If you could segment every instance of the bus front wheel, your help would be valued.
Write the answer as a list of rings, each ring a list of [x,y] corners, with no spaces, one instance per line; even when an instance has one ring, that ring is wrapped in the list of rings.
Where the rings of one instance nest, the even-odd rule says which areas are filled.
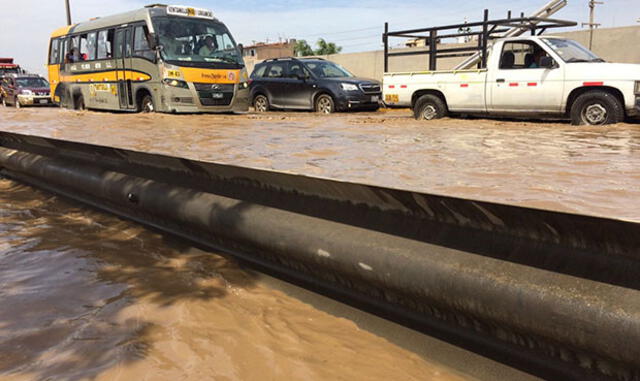
[[[143,113],[151,113],[155,111],[155,109],[152,96],[147,94],[142,97],[139,107],[139,111]]]

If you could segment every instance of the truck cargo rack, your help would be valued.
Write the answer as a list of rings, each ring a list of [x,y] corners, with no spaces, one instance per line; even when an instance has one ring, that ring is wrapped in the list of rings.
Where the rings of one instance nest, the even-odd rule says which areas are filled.
[[[486,68],[487,60],[487,52],[490,40],[504,37],[507,32],[514,28],[529,30],[532,35],[541,35],[549,29],[577,26],[576,22],[566,20],[552,19],[544,17],[525,17],[523,12],[519,18],[512,18],[510,10],[506,19],[489,20],[489,11],[485,9],[483,21],[427,28],[396,31],[389,31],[389,22],[385,23],[385,27],[383,35],[384,51],[384,73],[389,72],[389,57],[423,55],[429,55],[428,63],[430,72],[437,70],[437,58],[465,57],[480,53],[480,59],[477,65],[478,70]],[[398,37],[425,40],[428,49],[422,50],[389,52],[389,37]],[[477,39],[477,45],[457,47],[453,48],[449,47],[437,46],[442,39],[468,37]]]

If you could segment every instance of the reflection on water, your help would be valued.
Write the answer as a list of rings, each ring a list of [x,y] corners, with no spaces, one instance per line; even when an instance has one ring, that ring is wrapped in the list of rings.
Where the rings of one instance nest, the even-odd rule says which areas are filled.
[[[228,259],[188,247],[184,243],[149,231],[135,224],[77,206],[26,186],[0,179],[0,359],[0,377],[4,380],[208,380],[455,380],[472,379],[360,328],[353,321],[322,311],[269,285],[262,276],[242,268]],[[407,330],[398,328],[390,333],[407,336]]]
[[[385,113],[344,114],[322,117],[309,113],[270,113],[263,115],[138,115],[91,112],[75,112],[55,109],[0,112],[0,129],[48,136],[207,160],[335,178],[477,199],[607,216],[640,221],[640,171],[640,124],[624,124],[602,127],[577,127],[564,123],[521,122],[468,119],[448,119],[431,122],[417,122],[410,118],[407,111],[393,111]]]

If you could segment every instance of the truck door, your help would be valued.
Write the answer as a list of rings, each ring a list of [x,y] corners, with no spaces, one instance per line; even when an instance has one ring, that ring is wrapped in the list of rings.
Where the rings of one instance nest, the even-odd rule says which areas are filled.
[[[132,58],[132,28],[129,26],[116,29],[115,38],[114,57],[116,60],[116,77],[118,89],[118,96],[121,109],[134,109],[135,107],[132,90],[132,74],[131,70]]]
[[[488,83],[489,112],[540,113],[560,113],[561,109],[564,86],[564,70],[562,66],[556,65],[552,68],[540,68],[540,60],[544,57],[554,57],[551,53],[534,41],[528,40],[504,42],[502,51],[496,51],[495,54],[500,54],[499,59],[493,59],[493,70],[489,70]]]

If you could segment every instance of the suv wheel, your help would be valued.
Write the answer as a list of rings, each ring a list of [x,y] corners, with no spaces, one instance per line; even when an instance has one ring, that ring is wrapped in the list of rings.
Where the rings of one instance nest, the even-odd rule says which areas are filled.
[[[268,98],[264,95],[260,94],[255,97],[254,100],[253,104],[255,111],[261,113],[269,111],[270,107]]]
[[[598,90],[596,91],[590,91],[583,94],[578,97],[573,104],[570,111],[571,121],[573,125],[602,125],[619,123],[624,120],[624,110],[620,101],[612,94],[605,91]]]
[[[332,114],[335,110],[335,106],[332,97],[326,94],[322,94],[316,99],[315,106],[315,111],[319,113],[328,114]]]
[[[429,120],[438,119],[442,118],[446,116],[448,111],[444,102],[440,97],[431,94],[427,94],[420,97],[416,102],[414,108],[414,115],[415,119],[420,120]]]

